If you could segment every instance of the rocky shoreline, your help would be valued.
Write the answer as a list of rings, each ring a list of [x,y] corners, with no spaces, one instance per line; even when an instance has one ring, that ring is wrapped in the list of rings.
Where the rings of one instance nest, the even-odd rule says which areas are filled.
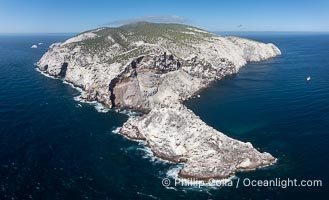
[[[236,172],[242,170],[251,170],[275,163],[276,159],[268,153],[261,153],[250,144],[233,139],[207,125],[190,110],[185,107],[182,102],[192,97],[213,82],[231,74],[237,73],[241,67],[250,61],[259,61],[274,57],[281,54],[280,50],[272,44],[267,44],[236,37],[222,37],[191,26],[168,24],[139,23],[115,28],[104,28],[85,32],[62,43],[53,44],[37,64],[42,72],[55,77],[60,77],[73,85],[83,89],[82,98],[88,101],[97,101],[110,108],[117,107],[123,109],[131,109],[141,111],[145,115],[132,117],[123,125],[119,132],[128,138],[136,140],[143,140],[157,157],[177,163],[185,164],[178,175],[183,178],[196,178],[202,180],[213,178],[223,179],[231,176]]]
[[[254,148],[251,144],[238,141],[228,137],[227,136],[208,126],[190,110],[181,104],[172,104],[162,108],[154,109],[146,115],[130,118],[121,128],[120,133],[129,138],[136,140],[141,140],[145,141],[152,151],[154,155],[165,160],[168,160],[174,163],[185,163],[183,168],[178,175],[183,178],[195,178],[203,180],[207,180],[211,178],[217,178],[221,179],[231,177],[236,171],[243,170],[250,170],[276,163],[276,159],[268,153],[261,153]]]

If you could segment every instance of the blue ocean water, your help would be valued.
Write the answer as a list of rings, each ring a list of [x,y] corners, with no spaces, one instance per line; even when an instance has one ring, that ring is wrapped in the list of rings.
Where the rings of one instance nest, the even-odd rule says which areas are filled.
[[[241,36],[265,42],[274,42],[282,51],[282,56],[261,62],[247,64],[238,74],[222,79],[200,93],[201,97],[190,100],[185,104],[210,125],[232,137],[244,141],[249,141],[262,151],[266,151],[278,158],[278,163],[267,168],[249,172],[243,172],[236,174],[240,179],[247,178],[258,180],[281,178],[322,180],[323,187],[231,187],[213,188],[175,187],[165,188],[160,182],[177,166],[152,159],[143,145],[126,139],[114,133],[114,129],[120,126],[128,119],[127,115],[112,111],[105,113],[97,112],[93,105],[78,102],[73,99],[79,92],[58,80],[45,77],[35,70],[35,64],[51,43],[65,40],[72,35],[38,35],[0,36],[0,199],[295,199],[326,198],[329,178],[329,134],[327,129],[329,124],[329,34],[308,33],[298,34],[292,33],[252,34],[246,33]],[[31,45],[40,42],[45,43],[37,49],[30,49]],[[311,76],[311,82],[306,81],[306,76]]]

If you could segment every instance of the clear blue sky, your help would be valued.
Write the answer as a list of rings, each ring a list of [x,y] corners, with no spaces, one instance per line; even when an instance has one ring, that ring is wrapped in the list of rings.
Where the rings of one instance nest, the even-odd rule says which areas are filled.
[[[183,19],[182,22],[201,27],[213,31],[329,31],[329,0],[227,0],[223,1],[217,0],[204,0],[200,1],[186,0],[136,0],[132,1],[124,0],[120,0],[116,1],[112,0],[52,0],[0,0],[0,33],[50,33],[79,32],[104,25],[119,20],[127,20],[137,18],[142,20],[144,16],[153,19],[174,16],[176,18]]]

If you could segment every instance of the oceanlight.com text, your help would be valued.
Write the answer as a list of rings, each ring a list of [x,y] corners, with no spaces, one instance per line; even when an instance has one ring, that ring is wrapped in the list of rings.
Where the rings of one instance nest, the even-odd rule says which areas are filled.
[[[223,180],[218,180],[210,179],[207,181],[201,181],[193,178],[189,179],[175,179],[164,178],[162,181],[162,185],[166,187],[178,187],[176,186],[186,187],[233,187],[237,188],[242,187],[278,187],[284,189],[290,187],[323,187],[323,181],[318,179],[308,180],[301,180],[290,178],[283,179],[279,178],[258,180],[249,178],[239,178]]]

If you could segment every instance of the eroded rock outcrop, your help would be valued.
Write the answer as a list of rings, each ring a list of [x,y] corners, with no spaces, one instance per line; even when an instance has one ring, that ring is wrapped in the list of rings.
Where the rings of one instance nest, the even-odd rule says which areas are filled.
[[[242,169],[253,169],[271,164],[276,159],[267,153],[260,153],[249,143],[245,143],[232,139],[208,126],[203,122],[191,111],[180,103],[191,97],[214,80],[218,80],[227,75],[237,73],[241,67],[249,61],[258,61],[274,57],[281,54],[280,50],[272,44],[266,44],[236,37],[222,37],[191,26],[170,24],[137,23],[115,28],[104,28],[85,32],[62,43],[53,44],[38,63],[39,69],[50,75],[60,77],[84,90],[82,97],[89,101],[98,101],[109,107],[129,108],[145,112],[144,116],[129,119],[119,132],[129,138],[145,140],[156,156],[175,162],[185,162],[184,166],[179,175],[183,177],[194,177],[202,179],[227,177]]]
[[[139,117],[135,117],[128,120],[121,129],[121,133],[129,138],[136,139],[145,140],[156,156],[176,163],[183,162],[184,166],[180,173],[180,177],[192,177],[200,179],[221,178],[226,178],[232,175],[239,170],[249,170],[268,165],[275,162],[275,158],[268,153],[261,153],[254,148],[251,144],[238,141],[229,137],[207,125],[191,111],[181,104],[171,104],[152,109],[149,114]]]

